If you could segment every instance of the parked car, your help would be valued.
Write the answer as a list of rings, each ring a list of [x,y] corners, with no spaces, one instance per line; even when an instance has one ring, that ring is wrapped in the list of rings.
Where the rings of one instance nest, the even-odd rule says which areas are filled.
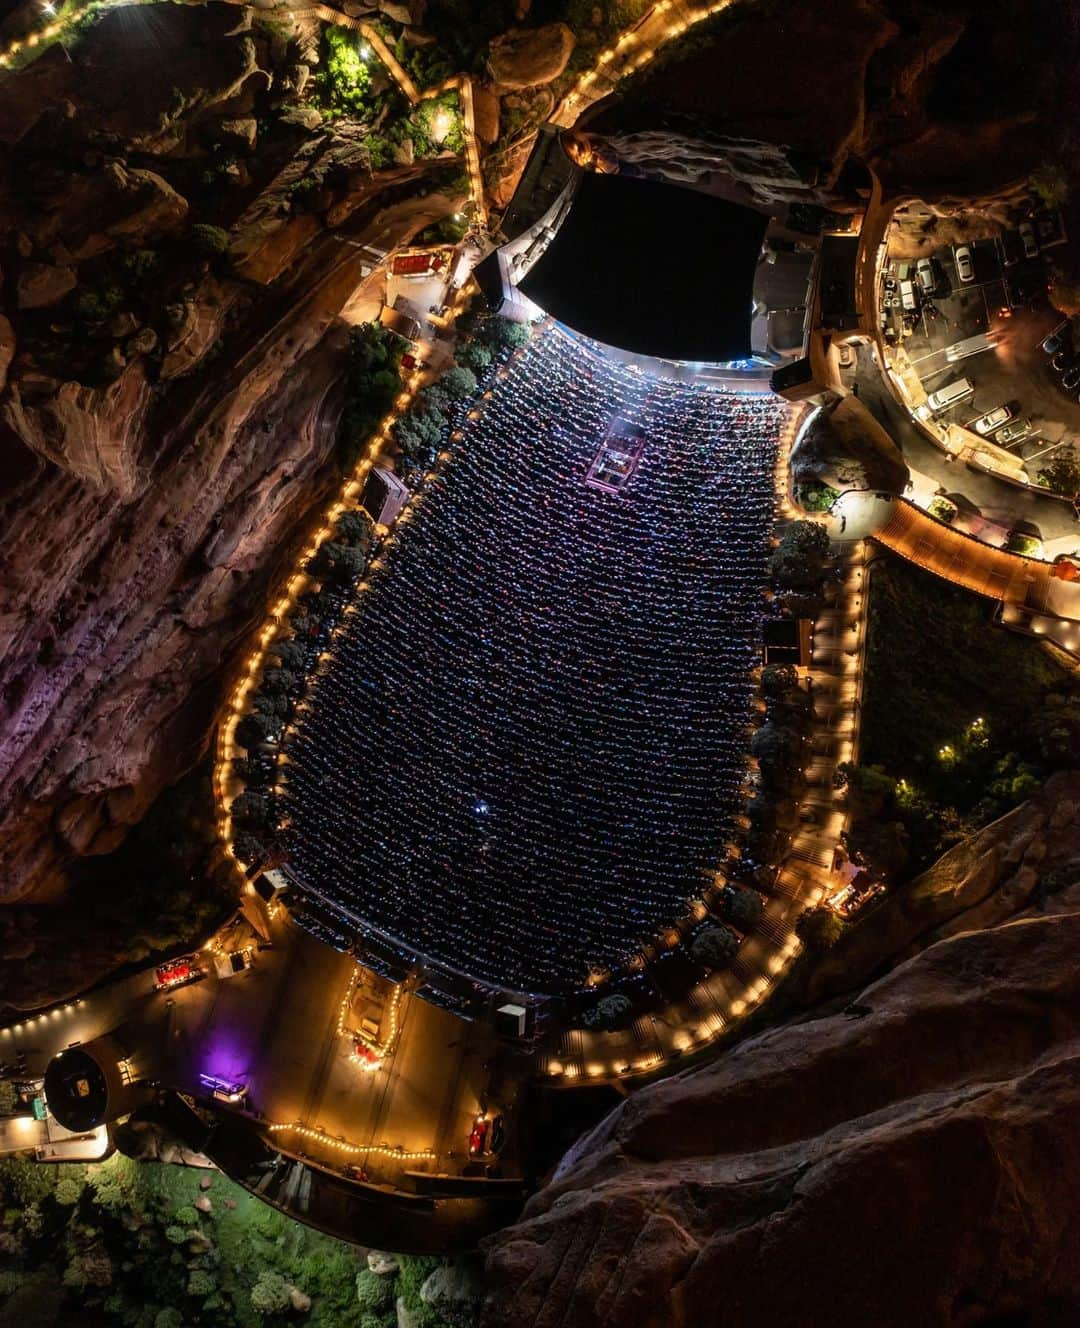
[[[1039,246],[1032,223],[1028,220],[1020,223],[1018,231],[1023,251],[1024,257],[1028,259],[1036,258],[1039,253]]]
[[[1017,418],[1006,423],[999,431],[996,436],[995,441],[1001,445],[1008,447],[1028,437],[1032,430],[1032,424],[1029,418]]]
[[[918,308],[918,303],[915,284],[909,280],[901,280],[900,285],[900,296],[902,309],[906,311],[914,311]]]
[[[1075,353],[1074,348],[1070,345],[1065,345],[1052,356],[1051,362],[1051,366],[1054,371],[1061,373],[1065,372],[1073,363],[1075,359]]]
[[[928,394],[927,403],[932,411],[940,412],[974,394],[974,386],[968,378],[960,378]]]
[[[975,280],[975,274],[972,251],[968,245],[954,247],[953,256],[959,280],[963,283],[969,283]]]
[[[938,284],[937,276],[933,260],[929,258],[923,258],[918,260],[916,268],[916,275],[920,288],[926,296],[932,295]]]
[[[1080,363],[1069,368],[1064,374],[1062,378],[1062,387],[1067,391],[1073,391],[1080,386]]]
[[[1064,320],[1041,342],[1041,349],[1047,354],[1052,356],[1068,344],[1070,344],[1069,333],[1069,320]]]
[[[1007,405],[1002,405],[985,413],[974,421],[972,426],[977,433],[984,436],[989,435],[1013,418],[1013,410]]]

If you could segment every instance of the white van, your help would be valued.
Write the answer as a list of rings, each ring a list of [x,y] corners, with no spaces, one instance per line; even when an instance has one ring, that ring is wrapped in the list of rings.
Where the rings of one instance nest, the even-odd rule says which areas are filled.
[[[901,300],[901,306],[904,311],[915,312],[919,306],[914,283],[909,280],[901,280],[899,285]]]
[[[968,378],[960,378],[928,394],[927,401],[932,411],[937,412],[942,411],[974,394],[974,386]]]

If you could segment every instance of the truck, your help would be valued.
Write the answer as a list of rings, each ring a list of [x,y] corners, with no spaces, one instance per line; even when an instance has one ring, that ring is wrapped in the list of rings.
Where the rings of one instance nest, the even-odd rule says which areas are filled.
[[[981,332],[954,343],[945,349],[945,357],[948,362],[954,362],[982,352],[993,347],[995,343],[986,332]]]

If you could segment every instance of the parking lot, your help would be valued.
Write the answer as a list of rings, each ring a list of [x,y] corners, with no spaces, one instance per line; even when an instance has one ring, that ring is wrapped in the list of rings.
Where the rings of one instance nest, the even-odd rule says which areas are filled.
[[[1038,483],[1038,472],[1062,448],[1072,447],[1080,437],[1080,401],[1075,390],[1066,393],[1040,344],[1063,320],[1047,301],[1045,258],[1018,258],[1007,264],[994,240],[969,243],[974,272],[972,281],[960,281],[952,246],[933,252],[933,287],[929,294],[921,287],[913,260],[890,259],[882,273],[881,314],[885,339],[901,344],[924,389],[930,394],[961,378],[969,379],[975,390],[951,407],[934,412],[935,421],[971,428],[986,413],[1006,405],[1015,439],[991,430],[989,439],[1021,461],[1031,482]],[[945,349],[981,334],[988,336],[989,347],[951,362]],[[909,282],[918,308],[905,311],[901,302],[902,282]]]

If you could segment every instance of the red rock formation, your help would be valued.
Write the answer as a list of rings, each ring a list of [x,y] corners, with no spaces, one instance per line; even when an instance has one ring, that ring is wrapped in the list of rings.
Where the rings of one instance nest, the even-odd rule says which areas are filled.
[[[487,1267],[493,1291],[483,1328],[677,1328],[704,1325],[800,1324],[804,1328],[973,1324],[1016,1313],[1008,1322],[1065,1325],[1080,1312],[1080,1151],[1075,1125],[1080,1109],[1080,912],[1022,921],[940,943],[860,995],[852,1011],[761,1035],[708,1068],[644,1090],[582,1143],[518,1223],[492,1241]]]
[[[334,448],[346,340],[339,314],[366,286],[379,289],[364,243],[388,249],[462,204],[461,196],[415,193],[428,164],[373,175],[347,132],[309,134],[287,126],[268,150],[269,171],[256,155],[245,161],[247,210],[226,193],[236,265],[215,272],[197,261],[177,280],[163,273],[161,294],[141,320],[127,309],[70,335],[74,352],[104,346],[108,373],[64,382],[64,365],[40,362],[48,318],[73,315],[17,311],[0,325],[0,364],[9,375],[0,411],[0,900],[43,899],[63,888],[71,859],[112,850],[162,789],[192,765],[204,747],[246,635],[264,616],[267,593],[279,569],[291,562],[312,516],[339,483]],[[62,259],[80,285],[99,280],[93,265],[111,252],[158,245],[186,221],[187,201],[177,186],[185,153],[205,154],[199,134],[250,111],[255,93],[289,66],[276,64],[265,32],[251,34],[251,10],[212,4],[197,8],[165,6],[104,17],[68,59],[59,48],[18,76],[0,80],[0,141],[36,191],[33,198],[8,196],[0,219],[26,272],[45,257]],[[320,213],[293,206],[287,187],[315,159],[335,174]],[[75,164],[63,174],[26,169],[49,155],[54,144]],[[124,159],[158,153],[162,175]],[[57,120],[52,109],[63,99],[70,108]],[[280,164],[300,160],[292,177]]]
[[[1080,1314],[1080,1018],[1080,884],[1025,912],[1037,880],[1080,880],[1080,774],[1054,776],[1042,794],[956,850],[890,904],[891,916],[867,926],[868,945],[851,948],[822,986],[836,991],[845,959],[849,981],[894,951],[934,942],[835,1013],[799,1021],[753,1036],[705,1067],[644,1088],[577,1144],[516,1225],[491,1240],[488,1252],[489,1297],[482,1328],[666,1328],[798,1324],[805,1328],[881,1328],[988,1323],[1069,1324]]]

